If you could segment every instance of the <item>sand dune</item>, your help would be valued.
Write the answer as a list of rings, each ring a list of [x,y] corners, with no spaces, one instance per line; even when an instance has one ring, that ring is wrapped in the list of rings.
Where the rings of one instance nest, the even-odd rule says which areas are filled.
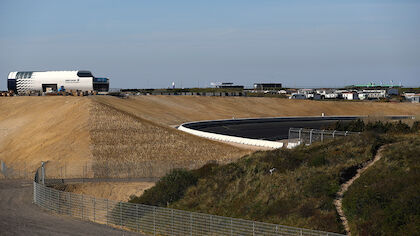
[[[69,162],[69,163],[90,161],[92,157],[89,146],[90,142],[88,125],[89,109],[90,99],[81,97],[8,97],[0,99],[0,160],[5,161],[8,166],[12,166],[16,169],[25,169],[29,171],[33,171],[40,165],[41,161],[47,161],[57,164],[63,162]]]
[[[121,99],[113,97],[98,96],[94,97],[0,97],[0,159],[16,169],[32,171],[39,166],[41,161],[49,161],[47,174],[59,176],[73,174],[81,174],[82,170],[81,166],[87,166],[90,171],[93,164],[99,158],[94,158],[95,146],[104,150],[114,147],[118,149],[107,152],[113,154],[120,152],[123,156],[123,149],[128,148],[130,153],[130,158],[141,157],[144,161],[157,159],[165,162],[172,158],[191,161],[195,160],[224,159],[237,158],[250,151],[239,148],[195,137],[175,130],[168,127],[188,121],[253,117],[288,116],[319,115],[323,113],[330,115],[420,115],[420,105],[407,103],[352,102],[324,101],[304,101],[273,98],[217,97],[179,96],[140,96],[127,99]],[[113,119],[121,119],[125,129],[132,127],[150,133],[135,135],[136,148],[129,148],[125,144],[123,139],[100,139],[101,133],[90,123],[93,117],[98,117],[98,110],[93,111],[92,106],[98,102],[116,109],[113,116],[103,121],[109,123],[101,126],[110,128],[104,132],[112,135]],[[193,154],[188,152],[187,144],[194,144]],[[154,142],[164,140],[164,145],[160,144],[155,145],[160,149],[152,148]],[[166,139],[158,139],[158,133],[165,134]],[[180,149],[182,155],[171,155]],[[125,139],[124,132],[115,132]],[[148,142],[147,148],[143,148],[143,144]],[[115,155],[110,159],[119,160]],[[95,145],[90,140],[94,136]],[[154,137],[152,144],[149,137]],[[142,145],[140,139],[145,139]]]
[[[292,100],[287,99],[271,98],[231,97],[212,97],[190,96],[137,96],[126,99],[120,99],[113,97],[94,97],[99,101],[114,106],[143,118],[168,125],[178,125],[184,122],[191,121],[221,119],[263,117],[288,116],[320,116],[322,112],[326,115],[373,115],[377,116],[390,115],[420,115],[420,104],[404,103],[360,102],[328,101]]]

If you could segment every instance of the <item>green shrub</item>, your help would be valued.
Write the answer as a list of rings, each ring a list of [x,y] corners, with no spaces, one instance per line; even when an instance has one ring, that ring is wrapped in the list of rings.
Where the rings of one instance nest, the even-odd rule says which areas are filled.
[[[356,119],[358,120],[346,121],[347,122],[340,121],[336,122],[327,128],[334,130],[346,131],[357,132],[361,132],[365,131],[377,133],[381,134],[386,133],[405,133],[414,132],[418,131],[420,126],[419,122],[414,122],[413,126],[410,129],[410,126],[400,120],[397,122],[384,122],[380,121],[370,122],[365,123],[362,119]]]
[[[175,169],[165,176],[158,181],[155,186],[150,189],[144,191],[144,193],[139,197],[131,196],[129,202],[133,203],[137,203],[158,206],[166,206],[171,203],[183,197],[185,191],[188,187],[197,184],[197,178],[192,172],[181,169]]]
[[[412,132],[416,132],[420,131],[420,121],[415,121],[412,126],[411,129]]]
[[[312,176],[311,177],[304,186],[303,188],[304,192],[305,195],[309,197],[320,197],[324,196],[335,197],[336,192],[339,190],[339,185],[336,177],[330,174],[328,174],[320,172]]]

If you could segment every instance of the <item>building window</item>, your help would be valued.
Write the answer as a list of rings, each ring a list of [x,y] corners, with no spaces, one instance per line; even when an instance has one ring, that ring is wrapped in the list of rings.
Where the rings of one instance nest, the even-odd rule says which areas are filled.
[[[77,77],[93,77],[92,73],[89,71],[78,71],[77,75],[79,76]]]

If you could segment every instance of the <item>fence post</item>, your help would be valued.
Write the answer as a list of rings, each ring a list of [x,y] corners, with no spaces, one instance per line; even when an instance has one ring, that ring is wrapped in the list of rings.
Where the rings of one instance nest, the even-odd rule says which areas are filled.
[[[120,208],[120,225],[123,226],[122,219],[122,202],[119,202]]]
[[[333,139],[335,138],[335,134],[336,130],[334,130],[332,135]]]
[[[42,184],[45,185],[45,173],[44,162],[42,162],[41,165],[41,176]]]
[[[192,211],[190,214],[190,235],[192,235]]]
[[[82,205],[81,207],[82,209],[82,220],[84,217],[84,199],[83,195],[81,195],[82,199],[82,203],[81,201]]]
[[[33,189],[33,203],[37,204],[35,203],[37,203],[36,200],[37,193],[36,188],[37,188],[36,183],[35,181],[33,185],[34,186]]]
[[[231,226],[230,224],[231,230],[231,235],[233,235],[233,220],[231,217]]]
[[[136,232],[139,232],[139,221],[138,208],[138,204],[136,204]]]
[[[322,130],[321,135],[321,142],[323,142],[324,131],[326,130]]]
[[[173,211],[175,210],[171,209],[171,226],[172,224],[171,230],[171,234],[174,235],[173,230],[174,232],[174,218]]]
[[[301,138],[302,129],[303,128],[299,129],[299,140],[300,142]]]
[[[61,213],[60,200],[60,191],[57,191],[57,213],[61,214],[59,213]]]
[[[53,201],[52,194],[52,190],[53,189],[49,188],[49,196],[48,198],[50,201],[49,205],[50,207],[51,212],[53,209],[53,203],[52,199]]]
[[[310,144],[312,144],[312,141],[313,129],[311,129],[310,134]]]
[[[106,223],[108,226],[109,222],[109,211],[108,208],[109,210],[108,205],[109,200],[107,198],[106,201]]]
[[[210,215],[210,221],[209,228],[209,232],[210,236],[212,232],[212,226],[211,228],[212,224],[212,215]]]
[[[72,212],[71,197],[70,192],[67,192],[67,193],[69,200],[69,212],[70,214],[68,215],[72,216]]]
[[[155,220],[156,216],[156,208],[154,205],[153,210],[153,223],[154,235],[156,235],[156,218]]]
[[[97,199],[93,198],[93,203],[94,207],[93,205],[94,210],[93,215],[94,213],[94,222],[96,222],[96,200]]]
[[[346,131],[345,134],[346,137],[348,132],[348,131]]]

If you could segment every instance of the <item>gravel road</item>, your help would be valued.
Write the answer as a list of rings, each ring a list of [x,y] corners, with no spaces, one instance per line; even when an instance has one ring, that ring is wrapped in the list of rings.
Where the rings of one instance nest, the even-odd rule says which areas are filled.
[[[13,180],[0,180],[0,235],[140,235],[130,232],[124,231],[106,226],[85,221],[74,219],[70,217],[54,215],[32,204],[33,191],[33,186],[31,181]]]

